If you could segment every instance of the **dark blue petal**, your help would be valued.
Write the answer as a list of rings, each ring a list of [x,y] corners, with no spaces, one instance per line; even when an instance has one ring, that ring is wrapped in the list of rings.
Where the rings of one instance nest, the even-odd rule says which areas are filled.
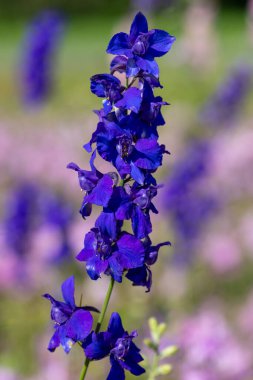
[[[125,262],[126,267],[123,269],[128,269],[142,266],[144,258],[144,248],[142,242],[132,235],[127,233],[124,233],[117,242],[118,250]]]
[[[113,213],[102,212],[97,219],[95,223],[95,226],[100,229],[101,233],[113,239],[113,240],[116,239],[117,235],[117,222]]]
[[[159,75],[159,69],[158,65],[155,60],[151,60],[145,59],[141,57],[136,57],[136,63],[139,68],[148,73],[153,75],[154,77],[158,77]]]
[[[127,55],[130,53],[130,49],[129,38],[127,34],[122,32],[114,35],[110,41],[106,51],[107,53],[115,55]]]
[[[132,162],[131,163],[131,175],[134,180],[138,183],[142,185],[144,184],[145,176],[143,172]]]
[[[60,302],[54,299],[51,295],[47,294],[45,294],[42,296],[51,301],[52,306],[51,311],[51,319],[57,323],[57,324],[61,324],[65,322],[68,319],[72,312],[72,308],[68,305],[62,302]]]
[[[92,328],[93,321],[93,317],[89,311],[81,310],[77,310],[72,314],[71,318],[67,321],[65,326],[66,330],[66,336],[70,338],[75,342],[79,341],[83,341],[89,334]]]
[[[108,332],[104,332],[102,333],[97,333],[99,334],[92,333],[92,337],[91,342],[84,349],[86,357],[90,359],[91,360],[99,360],[109,355],[110,351],[110,340],[111,334],[107,333]]]
[[[48,349],[50,352],[54,352],[56,348],[60,345],[60,339],[59,332],[58,328],[57,328],[50,340],[49,344],[48,345]]]
[[[74,343],[72,339],[68,337],[67,338],[65,325],[62,326],[59,326],[58,330],[59,332],[60,340],[60,344],[61,344],[63,348],[66,353],[69,353]]]
[[[80,209],[79,212],[85,220],[86,218],[86,217],[90,216],[92,211],[92,205],[91,203],[87,203],[86,198],[85,196]]]
[[[127,220],[131,218],[133,210],[133,206],[131,198],[126,193],[126,195],[125,199],[122,200],[115,214],[116,218],[119,220]]]
[[[97,242],[96,233],[95,235],[94,231],[90,231],[85,235],[84,244],[84,249],[78,254],[76,258],[80,261],[86,261],[88,260],[95,255],[96,250],[97,246]]]
[[[124,334],[124,330],[121,319],[120,315],[118,313],[114,312],[111,316],[110,319],[108,326],[108,332],[112,334],[115,338],[119,338],[120,337]]]
[[[124,370],[116,360],[111,356],[110,360],[112,365],[108,376],[106,380],[125,380],[125,375]]]
[[[145,373],[145,369],[140,366],[140,365],[136,363],[136,361],[132,359],[133,358],[129,356],[128,358],[128,355],[125,359],[124,365],[121,360],[121,362],[120,362],[123,367],[128,370],[134,375],[136,376],[140,376],[141,374]]]
[[[123,159],[119,154],[116,159],[114,164],[117,169],[117,170],[122,178],[125,178],[131,172],[131,168],[130,164]]]
[[[126,76],[129,77],[133,77],[137,75],[139,73],[140,69],[140,68],[136,62],[135,58],[129,58],[127,62],[126,69]]]
[[[99,97],[108,97],[108,90],[113,86],[116,88],[120,89],[121,83],[119,79],[114,76],[110,74],[99,74],[92,76],[90,80],[91,82],[91,92],[98,96]]]
[[[123,93],[123,98],[116,103],[115,106],[118,107],[122,107],[128,110],[132,110],[133,112],[138,113],[139,111],[142,100],[141,91],[135,87],[132,87],[128,89]]]
[[[137,158],[135,161],[135,165],[143,169],[153,170],[155,169],[162,164],[162,158],[164,151],[165,153],[165,148],[163,145],[159,145],[155,139],[150,138],[150,139],[139,139],[135,145],[135,149],[138,151]],[[140,154],[139,158],[138,154]]]
[[[152,284],[152,273],[150,269],[145,265],[141,266],[143,267],[138,268],[130,269],[126,275],[126,279],[127,278],[131,281],[132,281],[134,286],[144,286],[147,288],[147,292],[149,292],[151,288]]]
[[[113,180],[110,175],[104,175],[97,183],[96,187],[91,191],[91,193],[86,196],[85,198],[85,202],[95,204],[99,206],[107,206],[113,191],[113,187],[114,183]]]
[[[66,303],[72,307],[74,310],[75,306],[74,291],[75,291],[74,276],[71,276],[71,277],[64,281],[61,288],[63,297]]]
[[[111,73],[115,73],[113,72],[117,71],[121,73],[126,71],[126,67],[128,60],[128,58],[124,56],[117,56],[111,61],[110,68]]]
[[[135,17],[132,23],[130,30],[130,31],[129,39],[131,43],[132,45],[140,33],[148,33],[148,23],[146,17],[140,12],[138,12]]]
[[[96,151],[95,149],[91,156],[90,161],[90,166],[92,170],[93,173],[97,173],[97,170],[94,164],[94,162],[96,158]]]
[[[105,99],[103,102],[103,108],[105,115],[107,115],[112,111],[113,107],[110,101],[111,100]]]
[[[106,260],[102,260],[98,257],[96,256],[91,257],[86,263],[86,269],[88,274],[92,280],[97,280],[101,275],[103,273],[107,270],[108,266],[108,261]]]
[[[149,42],[149,48],[147,54],[148,54],[153,57],[158,57],[162,56],[168,52],[171,48],[173,43],[175,42],[176,38],[165,31],[156,29],[155,29],[151,32],[154,32],[150,35]]]
[[[149,214],[144,214],[144,213],[139,207],[135,207],[132,216],[132,225],[133,231],[135,235],[138,239],[141,239],[148,235],[152,232],[152,225],[151,223]]]
[[[122,277],[124,269],[126,265],[124,258],[118,253],[120,252],[115,252],[109,259],[110,273],[115,281],[119,282],[120,284],[122,281]]]

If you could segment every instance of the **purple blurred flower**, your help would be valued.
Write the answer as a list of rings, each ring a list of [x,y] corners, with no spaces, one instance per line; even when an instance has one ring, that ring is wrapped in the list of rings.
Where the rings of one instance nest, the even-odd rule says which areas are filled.
[[[25,102],[29,104],[38,104],[45,100],[49,95],[53,86],[53,67],[55,58],[55,54],[59,45],[60,39],[63,33],[65,21],[61,14],[56,11],[44,11],[32,21],[27,32],[22,54],[22,62],[20,75],[21,77],[21,84],[22,96]]]
[[[200,185],[204,178],[208,175],[209,169],[208,165],[210,160],[210,146],[207,140],[202,141],[193,141],[187,148],[184,154],[174,166],[172,173],[167,184],[167,189],[165,201],[166,209],[170,211],[172,223],[175,233],[175,243],[172,244],[175,248],[175,256],[174,258],[177,263],[185,265],[191,262],[193,257],[196,246],[196,242],[203,228],[210,217],[217,209],[218,205],[218,201],[214,195],[205,188],[203,190]]]
[[[59,232],[60,240],[60,245],[57,251],[52,246],[52,254],[51,263],[58,261],[69,255],[70,250],[68,232],[70,226],[73,219],[73,212],[71,208],[64,199],[48,190],[28,182],[24,182],[14,188],[7,198],[5,205],[5,209],[3,221],[3,225],[6,243],[18,256],[25,256],[29,251],[31,247],[33,237],[40,228],[47,225],[52,227]]]
[[[245,65],[240,65],[233,70],[231,72],[224,82],[219,86],[216,92],[210,100],[204,105],[200,114],[200,121],[205,125],[220,129],[222,125],[227,125],[233,121],[237,115],[238,111],[252,87],[252,77],[253,71],[251,66],[243,64]]]

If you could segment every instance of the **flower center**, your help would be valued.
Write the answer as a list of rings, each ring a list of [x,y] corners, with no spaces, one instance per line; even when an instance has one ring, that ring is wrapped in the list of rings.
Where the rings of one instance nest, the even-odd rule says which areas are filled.
[[[124,136],[120,138],[118,143],[116,147],[117,151],[122,158],[124,159],[126,158],[132,153],[133,149],[132,140],[131,138],[127,136]]]
[[[148,208],[152,199],[156,194],[156,189],[150,188],[146,189],[143,189],[137,193],[137,195],[135,199],[134,198],[134,203],[138,205],[141,209],[145,209]]]
[[[147,37],[144,35],[140,35],[136,40],[132,48],[132,52],[137,55],[141,55],[140,56],[145,54],[148,48],[148,44]]]
[[[123,338],[119,338],[116,342],[116,344],[114,348],[111,351],[117,359],[123,359],[127,354],[129,350],[131,342],[131,337],[128,336],[128,337]]]
[[[111,250],[111,245],[109,239],[108,240],[102,237],[100,233],[97,236],[97,244],[96,251],[99,256],[101,260],[105,260],[109,257]]]

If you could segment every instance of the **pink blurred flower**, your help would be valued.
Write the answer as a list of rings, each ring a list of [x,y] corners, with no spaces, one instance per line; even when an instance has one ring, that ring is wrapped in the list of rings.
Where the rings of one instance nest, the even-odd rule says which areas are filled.
[[[201,253],[202,258],[208,263],[215,272],[222,274],[236,269],[240,265],[242,257],[241,253],[240,248],[237,241],[233,235],[228,231],[222,231],[224,232],[219,232],[208,234],[202,246]]]
[[[180,345],[183,353],[181,370],[183,380],[221,380],[250,379],[249,375],[253,374],[251,350],[235,336],[223,315],[214,306],[203,309],[197,314],[185,320],[180,335]]]
[[[0,380],[21,380],[23,379],[10,369],[4,367],[0,367]]]

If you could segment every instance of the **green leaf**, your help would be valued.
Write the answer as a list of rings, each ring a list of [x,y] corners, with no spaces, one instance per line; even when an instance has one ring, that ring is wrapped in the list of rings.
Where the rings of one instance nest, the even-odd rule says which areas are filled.
[[[157,320],[153,317],[151,317],[148,322],[149,322],[150,331],[151,335],[151,337],[154,343],[157,345],[159,344],[159,339],[160,339],[159,335],[158,326]]]
[[[168,364],[164,364],[164,365],[159,366],[156,371],[156,374],[159,375],[166,375],[170,374],[172,370],[172,366]]]
[[[167,347],[161,351],[161,355],[160,353],[161,359],[167,358],[173,355],[178,351],[178,347],[176,346],[169,346]]]
[[[160,323],[162,324],[159,324],[157,330],[160,338],[164,333],[165,333],[167,329],[167,325],[164,323]]]
[[[144,340],[144,344],[151,349],[156,352],[158,348],[158,347],[151,339],[147,338],[145,339]]]

